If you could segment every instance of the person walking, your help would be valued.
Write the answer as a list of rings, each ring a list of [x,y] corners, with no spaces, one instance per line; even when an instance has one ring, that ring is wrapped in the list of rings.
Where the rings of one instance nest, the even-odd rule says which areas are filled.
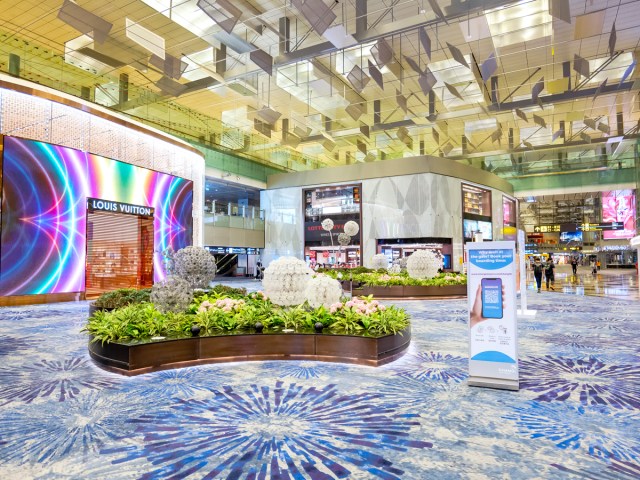
[[[533,272],[537,287],[537,292],[540,293],[541,291],[541,287],[543,270],[543,266],[540,261],[540,257],[535,257],[533,267]]]
[[[596,275],[597,271],[596,262],[597,261],[593,260],[590,262],[591,270],[592,275]]]
[[[545,267],[545,271],[546,287],[548,291],[550,289],[555,291],[554,286],[554,271],[555,267],[554,262],[552,257],[549,257]]]
[[[577,275],[577,271],[578,261],[577,257],[572,257],[571,264],[572,268],[572,272],[575,277]]]

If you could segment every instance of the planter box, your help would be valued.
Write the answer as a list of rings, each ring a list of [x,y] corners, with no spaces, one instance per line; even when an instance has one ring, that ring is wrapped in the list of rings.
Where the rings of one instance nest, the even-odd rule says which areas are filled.
[[[410,327],[398,334],[376,338],[359,336],[329,334],[297,333],[240,334],[173,339],[130,345],[118,343],[89,343],[89,352],[94,361],[104,368],[125,375],[136,375],[153,371],[203,364],[237,361],[274,360],[308,360],[349,363],[376,366],[391,362],[404,354],[410,344],[411,333]]]
[[[455,297],[467,295],[467,285],[452,285],[439,287],[433,286],[391,286],[387,287],[381,286],[366,286],[359,289],[353,289],[353,295],[364,296],[372,295],[379,298],[406,298],[415,297],[419,298],[440,297]]]

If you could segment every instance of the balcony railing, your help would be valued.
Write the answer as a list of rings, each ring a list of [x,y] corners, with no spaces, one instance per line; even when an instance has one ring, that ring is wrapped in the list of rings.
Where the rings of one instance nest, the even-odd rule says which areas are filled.
[[[259,209],[258,207],[212,201],[213,202],[206,202],[204,209],[204,222],[205,226],[210,225],[215,227],[234,228],[253,230],[264,230],[264,210]]]

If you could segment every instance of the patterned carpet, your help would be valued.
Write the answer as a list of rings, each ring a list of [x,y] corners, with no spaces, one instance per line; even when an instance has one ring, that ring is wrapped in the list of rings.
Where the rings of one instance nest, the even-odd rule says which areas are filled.
[[[467,387],[467,316],[465,300],[433,302],[395,302],[412,312],[414,338],[409,353],[394,363],[378,368],[308,362],[256,362],[203,366],[126,378],[95,367],[86,352],[86,337],[79,333],[88,311],[86,302],[0,309],[0,479],[179,479],[183,478],[258,479],[312,479],[587,478],[591,479],[640,478],[640,303],[546,292],[531,296],[530,307],[539,311],[535,319],[520,322],[521,391],[511,392]]]

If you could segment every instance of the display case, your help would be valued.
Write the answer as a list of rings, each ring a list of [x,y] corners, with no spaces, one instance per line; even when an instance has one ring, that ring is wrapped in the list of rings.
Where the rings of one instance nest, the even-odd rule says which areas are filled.
[[[463,203],[463,212],[469,214],[477,215],[485,217],[491,217],[491,191],[470,185],[464,184],[462,185]]]

